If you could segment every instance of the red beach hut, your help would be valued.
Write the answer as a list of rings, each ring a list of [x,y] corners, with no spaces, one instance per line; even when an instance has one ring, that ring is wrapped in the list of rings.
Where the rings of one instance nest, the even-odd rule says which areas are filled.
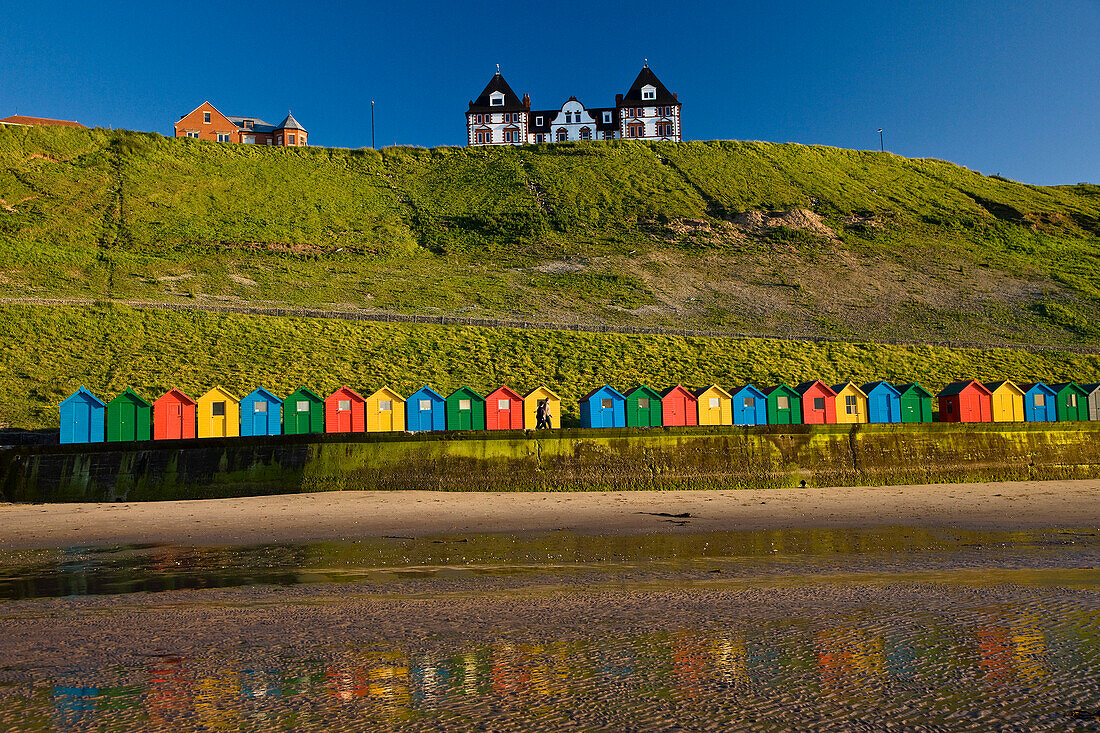
[[[524,409],[522,396],[506,386],[502,386],[485,397],[486,422],[486,429],[492,430],[523,429]]]
[[[153,440],[192,439],[196,437],[196,401],[177,389],[171,389],[153,403]]]
[[[665,389],[661,394],[662,398],[663,426],[694,426],[698,424],[698,416],[697,399],[693,393],[680,385]]]
[[[992,392],[976,380],[952,382],[938,394],[939,414],[939,422],[992,422]]]
[[[837,423],[836,414],[836,399],[837,393],[830,387],[819,380],[803,382],[794,389],[802,395],[803,424],[833,424]]]
[[[325,433],[334,433],[365,432],[365,399],[347,386],[343,386],[325,399]]]

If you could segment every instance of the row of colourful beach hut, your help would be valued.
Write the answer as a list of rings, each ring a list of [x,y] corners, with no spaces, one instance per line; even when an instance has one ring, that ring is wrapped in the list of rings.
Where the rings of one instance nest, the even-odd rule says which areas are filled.
[[[174,388],[151,403],[129,388],[106,404],[83,387],[60,403],[61,443],[109,442],[318,433],[535,429],[539,405],[546,402],[551,428],[560,428],[560,398],[553,391],[541,386],[523,395],[503,385],[484,397],[465,385],[446,397],[426,385],[406,399],[386,386],[365,398],[345,385],[324,399],[305,387],[282,399],[262,387],[239,399],[219,386],[195,400]],[[715,385],[693,391],[681,385],[658,391],[642,385],[623,394],[607,384],[588,393],[579,402],[581,427],[592,428],[728,425],[881,423],[933,422],[933,396],[918,383],[894,384],[882,381],[859,385],[850,382],[831,386],[817,380],[793,386],[758,387],[749,384],[730,391]],[[983,422],[1100,420],[1100,384],[1017,384],[1009,380],[985,384],[971,380],[952,383],[935,396],[940,422]]]

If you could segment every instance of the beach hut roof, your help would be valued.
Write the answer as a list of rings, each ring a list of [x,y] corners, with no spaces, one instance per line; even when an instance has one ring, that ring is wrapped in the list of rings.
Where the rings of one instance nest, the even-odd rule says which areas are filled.
[[[834,396],[836,396],[836,390],[820,381],[821,380],[812,380],[810,381],[802,382],[794,388],[796,392],[803,395],[816,385],[819,385],[830,392]]]
[[[405,402],[405,400],[401,395],[391,388],[385,385],[371,394],[371,398],[385,394],[397,401]]]
[[[346,385],[336,390],[327,398],[330,399],[338,394],[345,394],[360,402],[365,402],[365,399],[357,392]]]
[[[502,385],[489,393],[488,398],[498,393],[505,393],[512,399],[520,401],[523,399],[521,395],[506,385]]]
[[[774,386],[768,386],[759,388],[765,395],[770,397],[775,392],[781,390],[786,391],[791,396],[797,397],[801,394],[798,391],[783,382],[782,384]]]
[[[716,390],[726,397],[728,399],[732,398],[731,394],[716,384],[712,384],[707,387],[699,389],[694,391],[694,395],[698,398],[712,390]]]
[[[894,393],[895,395],[900,396],[902,392],[897,387],[883,380],[879,380],[879,381],[868,383],[861,386],[861,390],[867,395],[878,389],[885,388]]]
[[[1058,383],[1049,385],[1056,393],[1060,393],[1069,389],[1073,389],[1084,394],[1086,393],[1084,389],[1081,386],[1074,382],[1069,382],[1065,383]]]
[[[901,395],[914,390],[919,392],[928,398],[934,396],[927,390],[918,383],[920,382],[912,382],[914,383],[894,384],[892,385]]]
[[[626,400],[624,396],[616,390],[608,385],[604,385],[590,391],[582,397],[580,401],[586,401],[596,394],[605,391],[610,391],[615,396],[622,400]]]
[[[974,380],[964,380],[951,383],[941,390],[938,396],[951,396],[958,395],[972,386],[976,387],[987,394],[991,394],[990,390],[980,383]]]
[[[1024,391],[1021,387],[1011,380],[1001,380],[997,381],[984,383],[982,384],[992,393],[993,393],[1006,386],[1022,394]]]
[[[660,398],[660,393],[653,389],[645,385],[640,385],[628,391],[625,395],[625,397],[629,398],[637,392],[643,392],[651,398]]]
[[[681,385],[677,384],[664,390],[660,393],[661,397],[666,397],[675,391],[679,390],[684,393],[688,396],[694,398],[694,395],[687,389]]]
[[[474,398],[479,401],[483,401],[486,399],[477,392],[467,386],[462,386],[457,389],[448,396],[447,399],[460,395],[466,395]]]
[[[170,399],[193,405],[197,404],[195,400],[176,388],[172,388],[165,393],[155,401],[159,402],[163,400]]]
[[[445,398],[430,386],[424,385],[410,396],[410,401],[419,394],[426,393],[444,402]]]
[[[556,400],[560,400],[560,397],[554,392],[544,385],[540,385],[529,391],[524,397],[525,400],[540,391],[547,395],[552,399]]]
[[[214,397],[221,397],[234,402],[240,402],[236,397],[220,386],[215,386],[199,398],[199,401]]]
[[[747,384],[736,388],[732,388],[732,395],[735,397],[743,392],[750,391],[762,398],[766,397],[766,393],[751,384]]]
[[[847,388],[850,387],[859,392],[862,396],[867,397],[867,393],[857,385],[850,381],[843,383],[831,386],[834,393],[838,395]]]
[[[91,400],[101,407],[105,407],[105,403],[88,390],[83,386],[80,386],[75,392],[63,400],[60,404],[65,404],[76,399]]]
[[[1037,389],[1044,392],[1054,396],[1057,392],[1048,385],[1041,382],[1035,382],[1033,383],[1021,383],[1017,386],[1026,393]]]
[[[317,402],[323,402],[324,399],[311,390],[305,387],[300,387],[288,396],[287,401],[297,396],[303,396],[311,399]]]
[[[1090,395],[1095,392],[1100,391],[1100,383],[1090,383],[1078,385]]]
[[[151,403],[131,388],[128,387],[115,397],[111,402],[127,399],[139,402],[144,405],[151,406]]]
[[[264,388],[260,387],[247,394],[242,401],[247,400],[252,397],[259,397],[270,403],[282,403],[283,400]]]

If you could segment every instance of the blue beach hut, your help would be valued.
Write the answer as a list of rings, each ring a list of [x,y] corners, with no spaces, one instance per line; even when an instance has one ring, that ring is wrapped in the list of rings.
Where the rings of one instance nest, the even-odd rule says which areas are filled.
[[[427,431],[441,431],[446,429],[446,399],[429,386],[424,386],[409,397],[405,404],[406,412],[406,430],[414,432]]]
[[[861,388],[868,397],[868,423],[902,423],[901,412],[901,392],[890,384],[884,381],[878,381],[872,383],[864,384]]]
[[[60,442],[64,444],[104,442],[105,436],[105,403],[82,386],[79,389],[60,403]]]
[[[263,388],[258,388],[242,399],[239,404],[240,422],[240,436],[265,436],[282,434],[282,400]]]
[[[1025,393],[1024,400],[1024,409],[1026,421],[1052,422],[1057,421],[1057,394],[1054,389],[1041,382],[1036,383],[1025,383],[1018,385]]]
[[[580,400],[581,427],[586,428],[605,428],[626,427],[626,400],[624,396],[612,387],[606,385],[591,391]]]
[[[754,386],[750,384],[732,391],[733,425],[767,425],[767,398],[765,394]]]

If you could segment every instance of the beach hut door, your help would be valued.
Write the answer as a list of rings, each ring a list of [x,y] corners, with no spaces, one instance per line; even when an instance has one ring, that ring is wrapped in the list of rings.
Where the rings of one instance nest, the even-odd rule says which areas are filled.
[[[498,399],[498,427],[503,429],[504,428],[511,428],[511,399]]]
[[[168,435],[169,439],[182,439],[182,405],[176,403],[169,406]]]
[[[87,403],[78,400],[74,406],[73,417],[73,436],[75,442],[87,442],[90,438],[88,429],[90,424],[90,407]]]

